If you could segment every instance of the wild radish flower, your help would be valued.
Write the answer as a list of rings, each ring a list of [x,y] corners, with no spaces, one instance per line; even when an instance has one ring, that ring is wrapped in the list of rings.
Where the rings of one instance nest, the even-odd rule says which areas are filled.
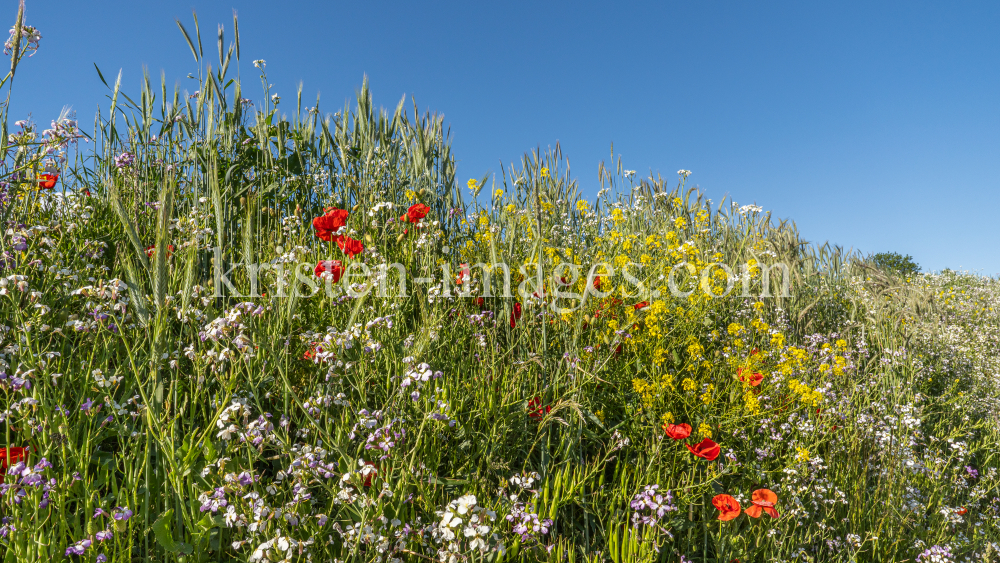
[[[658,491],[659,485],[646,485],[643,490],[633,496],[629,506],[633,509],[632,519],[633,527],[637,528],[641,525],[657,525],[666,513],[677,510],[676,506],[672,504],[673,499],[671,491],[667,490],[665,494]]]
[[[87,549],[92,545],[92,541],[89,539],[85,539],[71,545],[67,548],[65,552],[65,556],[78,555],[83,555]]]
[[[120,169],[129,167],[133,165],[135,161],[135,155],[126,151],[122,153],[114,158],[114,163],[116,167]]]
[[[261,70],[264,70],[266,66],[266,61],[262,59],[258,59],[253,61],[253,65],[257,68]]]
[[[949,547],[934,545],[917,556],[916,561],[918,563],[954,563],[954,557]]]
[[[39,48],[39,43],[42,37],[37,28],[21,24],[21,34],[22,45],[29,53],[29,57],[33,55]],[[13,26],[10,31],[9,37],[5,44],[5,49],[4,53],[9,56],[13,54],[13,52],[17,30],[16,26]]]
[[[213,491],[211,495],[204,493],[200,495],[198,500],[202,503],[200,507],[201,512],[211,511],[214,515],[221,508],[225,508],[228,504],[227,499],[226,501],[224,488],[218,487]]]

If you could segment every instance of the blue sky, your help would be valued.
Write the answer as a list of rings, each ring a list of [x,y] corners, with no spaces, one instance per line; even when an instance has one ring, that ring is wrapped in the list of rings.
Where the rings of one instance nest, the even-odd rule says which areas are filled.
[[[459,178],[479,177],[535,147],[560,144],[586,194],[597,193],[597,165],[608,158],[612,141],[626,168],[672,176],[681,168],[693,170],[690,180],[717,202],[726,194],[742,204],[755,203],[796,222],[806,240],[839,244],[866,252],[895,251],[910,255],[926,269],[959,268],[992,275],[1000,272],[997,216],[1000,186],[1000,2],[748,2],[703,0],[680,2],[388,2],[188,0],[114,1],[27,0],[26,23],[41,28],[41,50],[19,70],[10,114],[46,124],[69,104],[89,132],[97,104],[108,104],[93,63],[110,79],[122,68],[125,91],[137,92],[144,64],[156,80],[163,69],[169,82],[194,91],[194,81],[183,78],[197,67],[173,20],[179,17],[192,32],[191,11],[197,9],[208,61],[215,59],[215,29],[220,22],[232,37],[232,8],[239,11],[244,81],[255,84],[252,59],[266,59],[270,81],[290,105],[299,80],[304,83],[304,102],[321,93],[321,106],[332,113],[352,97],[367,73],[377,104],[393,107],[404,93],[424,108],[442,112],[452,128]],[[17,4],[6,0],[11,21]]]

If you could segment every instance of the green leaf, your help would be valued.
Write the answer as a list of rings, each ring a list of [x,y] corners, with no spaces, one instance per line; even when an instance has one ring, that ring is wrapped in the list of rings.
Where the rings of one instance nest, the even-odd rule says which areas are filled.
[[[189,554],[193,553],[193,546],[180,542],[174,540],[170,531],[170,525],[173,515],[173,510],[167,510],[155,521],[152,527],[156,540],[166,551],[173,553],[180,553]]]

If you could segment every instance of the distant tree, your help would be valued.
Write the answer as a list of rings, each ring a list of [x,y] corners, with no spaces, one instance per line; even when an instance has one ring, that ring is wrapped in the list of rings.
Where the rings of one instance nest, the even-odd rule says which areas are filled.
[[[908,255],[904,256],[898,253],[892,252],[881,252],[873,255],[870,259],[874,266],[884,271],[904,276],[911,276],[920,271],[919,265],[913,261],[912,256]]]

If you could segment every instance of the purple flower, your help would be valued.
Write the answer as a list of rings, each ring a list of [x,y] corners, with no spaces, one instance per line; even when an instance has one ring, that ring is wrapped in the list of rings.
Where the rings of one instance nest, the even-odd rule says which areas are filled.
[[[123,168],[133,165],[136,156],[126,151],[119,155],[114,158],[115,166],[118,168]]]
[[[95,539],[102,542],[113,538],[113,532],[110,528],[106,530],[103,530],[96,533]]]
[[[109,560],[108,559],[106,555],[102,553],[98,555],[96,559],[96,563],[105,563]]]
[[[968,474],[971,478],[975,479],[979,477],[979,473],[977,470],[970,466],[965,466],[965,469]]]
[[[45,468],[52,467],[52,465],[44,456],[35,467],[34,470],[39,472]]]
[[[112,518],[117,521],[126,521],[133,516],[133,512],[127,507],[116,507],[112,514]]]
[[[80,405],[80,410],[89,413],[93,405],[93,401],[89,398],[88,398]]]
[[[92,544],[92,541],[88,539],[84,539],[66,548],[65,556],[76,555],[83,555],[88,547]]]

